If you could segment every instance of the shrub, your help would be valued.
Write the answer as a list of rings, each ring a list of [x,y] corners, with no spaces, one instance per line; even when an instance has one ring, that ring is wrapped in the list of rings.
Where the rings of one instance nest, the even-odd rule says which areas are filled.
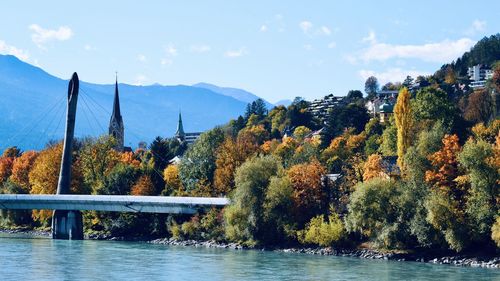
[[[328,222],[325,222],[324,218],[320,215],[313,218],[309,222],[304,230],[298,231],[298,238],[300,243],[305,244],[314,244],[325,247],[330,246],[337,243],[343,239],[345,235],[344,225],[338,215],[335,213],[328,216]]]
[[[496,243],[497,247],[499,247],[500,249],[500,216],[497,216],[496,220],[491,229],[491,236],[492,240]]]

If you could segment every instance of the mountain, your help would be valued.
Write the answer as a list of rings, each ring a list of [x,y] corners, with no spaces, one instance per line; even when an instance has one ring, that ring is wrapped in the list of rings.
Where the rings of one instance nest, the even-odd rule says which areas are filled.
[[[119,88],[121,109],[125,127],[125,145],[136,147],[139,141],[151,142],[156,136],[170,137],[175,133],[179,110],[182,114],[185,132],[195,132],[204,131],[225,123],[243,113],[247,103],[236,98],[218,93],[206,88],[182,85],[172,86],[153,85],[149,86],[136,86],[120,83]],[[57,140],[63,138],[68,81],[51,75],[40,68],[21,61],[13,56],[0,54],[0,96],[2,101],[0,105],[0,150],[16,145],[22,149],[40,149],[50,140]],[[75,136],[82,137],[106,134],[113,104],[114,84],[100,85],[81,81],[76,121]],[[67,73],[69,78],[72,73]]]
[[[292,100],[286,99],[282,99],[284,100],[279,100],[278,102],[274,103],[275,106],[279,106],[281,105],[287,107],[292,103]]]
[[[236,88],[225,87],[221,87],[211,84],[201,82],[203,83],[198,83],[191,86],[210,90],[219,94],[235,98],[236,99],[244,102],[248,104],[260,98],[256,95],[244,90]],[[274,105],[264,100],[265,103],[268,109],[270,109],[274,107]]]

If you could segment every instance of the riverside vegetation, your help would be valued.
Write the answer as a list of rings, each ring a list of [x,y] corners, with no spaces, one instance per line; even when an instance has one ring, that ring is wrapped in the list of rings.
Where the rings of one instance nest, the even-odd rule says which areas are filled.
[[[172,237],[179,240],[210,240],[262,247],[331,246],[339,248],[354,248],[360,245],[382,250],[425,251],[429,249],[455,253],[477,252],[495,255],[500,247],[499,185],[500,181],[500,121],[498,117],[500,81],[500,35],[494,35],[481,41],[469,52],[455,62],[444,66],[433,75],[416,79],[420,87],[409,90],[415,81],[409,76],[403,83],[387,83],[383,89],[399,89],[393,117],[383,123],[368,114],[365,105],[366,100],[375,97],[379,86],[375,77],[367,79],[365,99],[360,91],[349,91],[346,105],[333,108],[324,120],[318,120],[307,110],[310,103],[297,97],[289,107],[278,106],[268,111],[261,99],[249,104],[245,114],[225,125],[206,132],[190,147],[174,139],[156,138],[148,148],[122,153],[114,150],[114,139],[107,137],[80,140],[75,143],[72,191],[79,194],[112,194],[190,196],[229,196],[232,204],[221,211],[215,209],[192,216],[177,215],[92,212],[84,212],[85,228],[89,235],[160,237]],[[54,141],[41,151],[21,151],[15,147],[5,150],[0,160],[1,192],[6,193],[55,194],[62,145]],[[51,211],[3,211],[2,227],[49,227]],[[495,73],[484,89],[470,90],[464,68],[479,63],[492,65]],[[180,164],[168,164],[175,155],[183,155]],[[294,128],[293,132],[283,135],[288,128]],[[322,128],[321,134],[311,134]],[[326,177],[327,173],[339,176]]]

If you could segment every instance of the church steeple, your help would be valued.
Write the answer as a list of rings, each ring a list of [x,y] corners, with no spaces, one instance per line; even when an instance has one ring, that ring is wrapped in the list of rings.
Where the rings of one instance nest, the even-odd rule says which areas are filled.
[[[185,133],[183,127],[181,113],[179,110],[179,116],[177,130],[175,134],[175,136],[179,141],[183,141],[185,137]]]
[[[111,115],[109,127],[109,135],[114,137],[116,141],[116,150],[123,151],[124,145],[124,127],[123,120],[121,115],[119,97],[117,78],[116,77],[115,87],[115,91],[113,107],[112,115]]]

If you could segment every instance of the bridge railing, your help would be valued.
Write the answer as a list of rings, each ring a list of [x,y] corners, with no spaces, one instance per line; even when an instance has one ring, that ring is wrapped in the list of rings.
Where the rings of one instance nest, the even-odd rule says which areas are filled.
[[[179,197],[157,196],[137,196],[115,195],[39,195],[17,194],[0,194],[0,209],[52,210],[88,210],[103,211],[126,212],[163,213],[174,213],[193,214],[201,210],[214,207],[221,208],[229,204],[229,198],[205,197]]]

